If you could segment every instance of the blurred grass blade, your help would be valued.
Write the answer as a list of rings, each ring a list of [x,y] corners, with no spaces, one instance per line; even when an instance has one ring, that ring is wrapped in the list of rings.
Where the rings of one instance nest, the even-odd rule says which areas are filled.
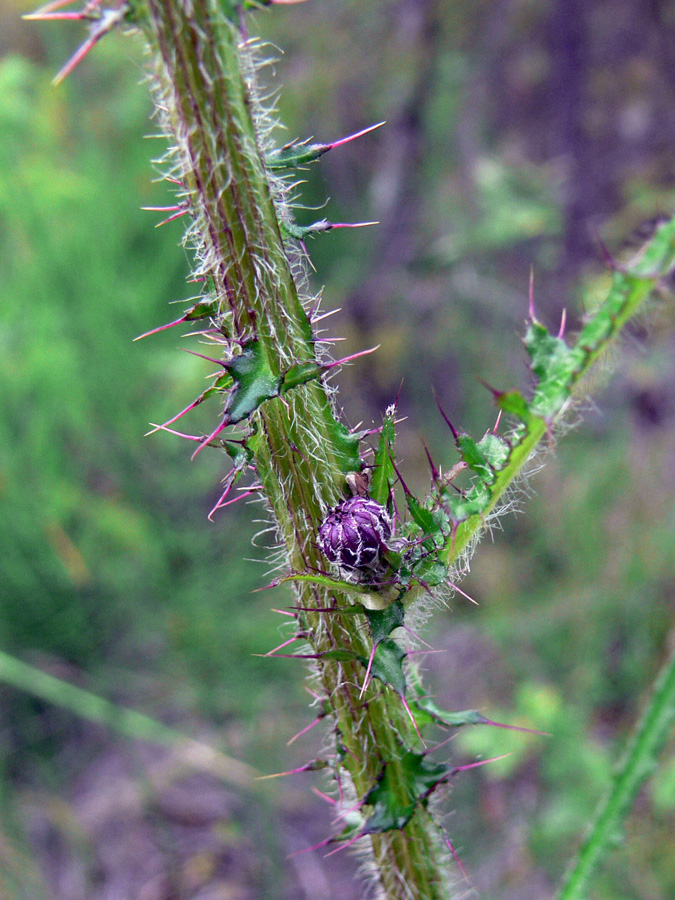
[[[207,771],[241,789],[250,790],[256,786],[257,772],[251,767],[226,755],[207,745],[192,739],[146,715],[115,704],[97,695],[55,677],[0,650],[0,680],[45,701],[62,707],[83,718],[100,723],[129,738],[172,746],[177,755],[187,764],[194,768]]]
[[[658,675],[648,704],[629,741],[627,748],[614,776],[612,786],[609,793],[599,806],[594,820],[579,852],[577,859],[566,876],[557,900],[584,900],[588,895],[589,881],[606,853],[615,841],[625,820],[632,808],[639,790],[657,764],[657,757],[671,734],[675,720],[675,643],[674,649]]]

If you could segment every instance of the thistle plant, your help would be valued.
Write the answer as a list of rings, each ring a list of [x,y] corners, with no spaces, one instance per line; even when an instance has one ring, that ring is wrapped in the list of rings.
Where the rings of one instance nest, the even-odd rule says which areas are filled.
[[[331,853],[356,845],[377,897],[437,900],[454,896],[456,854],[441,821],[440,799],[448,782],[468,766],[455,766],[423,735],[470,725],[497,725],[476,711],[452,712],[440,709],[426,693],[416,661],[424,643],[415,633],[437,604],[452,602],[477,544],[537,462],[536,454],[550,443],[584,389],[584,378],[675,263],[675,220],[663,225],[628,266],[614,266],[607,299],[588,313],[580,332],[569,340],[564,324],[553,334],[538,319],[531,289],[524,341],[532,377],[530,391],[490,389],[496,408],[495,423],[477,440],[460,430],[440,409],[459,459],[445,473],[429,456],[429,491],[419,498],[408,487],[396,456],[397,409],[394,401],[373,430],[349,431],[341,421],[326,375],[362,354],[333,361],[318,334],[320,299],[309,287],[305,238],[338,226],[326,220],[300,227],[294,212],[296,173],[342,143],[362,136],[368,129],[331,143],[292,142],[280,147],[274,141],[275,122],[259,94],[255,76],[264,59],[262,47],[247,33],[246,12],[289,0],[119,0],[106,8],[101,0],[91,0],[76,11],[63,9],[72,4],[56,0],[32,15],[35,19],[68,18],[89,23],[89,38],[55,78],[61,81],[110,30],[122,26],[140,30],[146,38],[155,114],[168,143],[158,169],[175,189],[176,202],[164,211],[187,222],[185,242],[194,255],[193,281],[202,286],[200,297],[175,320],[142,336],[185,323],[196,328],[217,371],[208,389],[158,429],[179,434],[194,446],[192,457],[211,447],[232,459],[221,496],[210,515],[232,503],[233,488],[245,485],[236,497],[261,496],[274,523],[281,560],[272,585],[287,584],[293,591],[290,638],[269,654],[306,660],[317,719],[325,723],[330,750],[303,768],[327,771],[338,817],[336,832],[318,844]],[[652,735],[642,761],[654,758],[672,722],[672,667],[662,679]],[[214,410],[213,428],[205,435],[178,431],[177,421],[207,400]],[[635,786],[624,795],[612,822],[625,813]]]

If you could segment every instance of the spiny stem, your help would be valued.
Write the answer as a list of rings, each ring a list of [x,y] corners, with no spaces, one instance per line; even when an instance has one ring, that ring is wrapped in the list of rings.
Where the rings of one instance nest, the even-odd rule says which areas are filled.
[[[166,110],[165,125],[180,155],[173,173],[183,183],[195,224],[194,235],[203,272],[211,276],[221,308],[231,313],[235,335],[259,341],[268,370],[276,376],[290,364],[313,359],[312,329],[292,276],[251,115],[252,96],[241,71],[250,71],[234,18],[230,21],[215,0],[145,0],[136,10],[158,65],[158,102]],[[336,420],[323,386],[317,379],[263,405],[254,416],[257,431],[255,464],[258,478],[275,519],[292,571],[320,571],[325,564],[317,547],[317,531],[327,509],[341,499],[347,473],[361,468],[356,442]],[[328,698],[335,731],[346,751],[339,768],[350,789],[347,803],[365,796],[375,783],[385,761],[389,764],[392,783],[402,803],[407,799],[405,773],[397,767],[402,739],[407,740],[412,728],[398,696],[386,687],[359,699],[364,667],[357,659],[369,656],[366,636],[341,619],[303,611],[300,622],[317,657],[315,678],[322,696]],[[379,894],[389,900],[446,900],[449,896],[441,860],[445,854],[440,836],[425,816],[415,814],[404,829],[361,837],[372,846]],[[299,583],[296,587],[299,606],[320,608],[352,602],[347,591],[330,589],[319,584]],[[321,655],[339,648],[346,658],[336,662]]]

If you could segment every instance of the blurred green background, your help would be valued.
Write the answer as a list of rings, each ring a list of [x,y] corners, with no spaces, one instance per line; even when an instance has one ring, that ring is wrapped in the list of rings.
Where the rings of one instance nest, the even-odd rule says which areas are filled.
[[[84,35],[77,25],[20,22],[33,4],[4,0],[0,4],[0,516],[0,651],[123,706],[148,714],[267,773],[297,767],[319,751],[320,728],[287,748],[288,739],[311,720],[299,664],[259,657],[285,637],[273,608],[289,604],[288,594],[251,591],[265,584],[270,540],[260,506],[234,507],[207,522],[229,462],[213,452],[189,463],[190,448],[166,434],[144,437],[149,422],[165,421],[202,390],[208,366],[178,348],[194,346],[173,330],[133,344],[133,337],[175,316],[168,304],[193,295],[180,220],[154,230],[159,215],[139,208],[172,203],[150,163],[164,148],[152,135],[142,48],[136,40],[112,35],[56,90],[49,81]],[[495,412],[478,376],[502,388],[528,384],[522,344],[528,277],[533,266],[538,314],[552,327],[566,310],[573,329],[587,299],[602,291],[605,281],[596,234],[618,255],[629,253],[657,217],[675,211],[675,9],[666,2],[554,0],[315,0],[258,15],[250,29],[270,40],[268,77],[284,87],[277,104],[289,138],[333,139],[385,118],[386,127],[329,155],[307,175],[303,201],[334,221],[379,220],[379,228],[329,233],[309,245],[326,308],[342,307],[327,325],[346,353],[381,343],[379,351],[339,375],[346,423],[376,422],[402,386],[399,450],[407,480],[422,490],[427,480],[421,433],[442,465],[454,462],[450,438],[434,407],[432,385],[452,421],[478,436],[493,424]],[[480,896],[510,900],[549,898],[573,851],[675,631],[675,307],[669,297],[628,334],[582,410],[583,424],[559,442],[516,515],[480,547],[464,587],[481,603],[439,612],[425,634],[442,653],[428,658],[428,680],[445,708],[480,708],[492,717],[552,733],[551,739],[476,729],[453,742],[456,760],[513,752],[503,763],[467,774],[454,785],[446,825]],[[353,859],[286,855],[331,833],[330,810],[309,793],[311,775],[299,776],[256,799],[156,746],[128,739],[8,684],[0,684],[0,899],[63,900],[226,900],[361,897]],[[627,838],[605,865],[593,890],[597,900],[659,900],[675,895],[675,742],[628,820]],[[218,410],[200,408],[185,428],[209,428]]]

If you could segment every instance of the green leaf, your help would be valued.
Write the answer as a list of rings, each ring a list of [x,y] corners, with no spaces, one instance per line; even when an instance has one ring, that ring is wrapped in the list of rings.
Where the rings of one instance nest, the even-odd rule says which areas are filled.
[[[241,353],[228,362],[225,366],[235,383],[226,406],[225,415],[228,422],[234,424],[248,417],[266,400],[278,396],[281,382],[280,377],[274,375],[269,367],[260,341],[254,340],[245,345]]]
[[[368,619],[370,626],[373,643],[377,644],[386,639],[394,629],[403,625],[405,611],[402,601],[396,600],[383,610],[363,610]]]
[[[488,432],[478,443],[478,448],[493,469],[500,470],[504,465],[508,458],[510,450],[509,444],[502,438],[490,432]]]
[[[217,300],[205,298],[207,299],[201,299],[186,311],[183,317],[184,321],[195,321],[210,317],[216,317],[219,312],[219,304]]]
[[[393,464],[393,457],[395,437],[395,418],[396,410],[394,406],[386,412],[381,429],[378,446],[375,456],[370,492],[371,498],[383,506],[388,507],[391,502],[391,497],[396,476]]]
[[[378,643],[370,673],[383,683],[392,687],[395,692],[401,696],[405,696],[406,686],[405,676],[403,672],[403,662],[407,654],[395,641],[387,638]],[[367,666],[367,661],[362,659],[363,664]]]
[[[442,492],[443,504],[452,521],[456,523],[462,522],[474,515],[481,515],[487,508],[491,499],[491,492],[486,485],[479,483],[464,495],[449,494],[446,490]]]
[[[362,834],[380,833],[394,829],[402,829],[410,820],[417,806],[424,803],[437,785],[447,779],[454,770],[448,765],[431,761],[426,755],[408,751],[394,762],[385,764],[376,784],[366,795],[364,802],[373,808],[373,812],[364,825]],[[402,781],[404,790],[400,790]]]
[[[298,363],[290,367],[283,376],[281,384],[281,392],[282,394],[311,380],[319,378],[324,370],[322,366],[313,361],[309,361],[302,363]]]
[[[412,494],[406,491],[405,498],[408,509],[413,520],[422,530],[425,536],[432,536],[441,534],[441,528],[432,511],[423,506],[422,503]]]
[[[285,170],[302,166],[317,160],[330,149],[330,145],[322,144],[311,144],[307,141],[289,143],[282,147],[275,149],[268,153],[265,159],[266,166],[273,171]]]
[[[426,696],[418,696],[410,705],[415,712],[414,706],[418,710],[427,715],[430,722],[453,727],[460,727],[468,725],[491,724],[490,720],[486,719],[482,714],[475,710],[468,710],[452,712],[439,708],[432,699]],[[418,719],[418,724],[427,724],[422,721]]]
[[[481,451],[475,441],[466,434],[460,434],[457,438],[456,444],[463,460],[471,470],[477,473],[485,482],[492,482],[495,476],[490,464]]]
[[[528,421],[530,417],[529,405],[521,392],[515,390],[499,393],[496,400],[498,408],[511,415],[516,417],[524,422]]]
[[[333,443],[340,455],[336,460],[341,472],[346,475],[351,472],[356,472],[361,471],[362,463],[359,452],[359,439],[357,435],[351,433],[342,423],[338,421],[332,415],[327,424],[331,437]]]
[[[419,579],[429,586],[436,586],[446,582],[449,574],[447,566],[440,561],[436,553],[430,553],[413,566],[413,573],[414,577]]]

